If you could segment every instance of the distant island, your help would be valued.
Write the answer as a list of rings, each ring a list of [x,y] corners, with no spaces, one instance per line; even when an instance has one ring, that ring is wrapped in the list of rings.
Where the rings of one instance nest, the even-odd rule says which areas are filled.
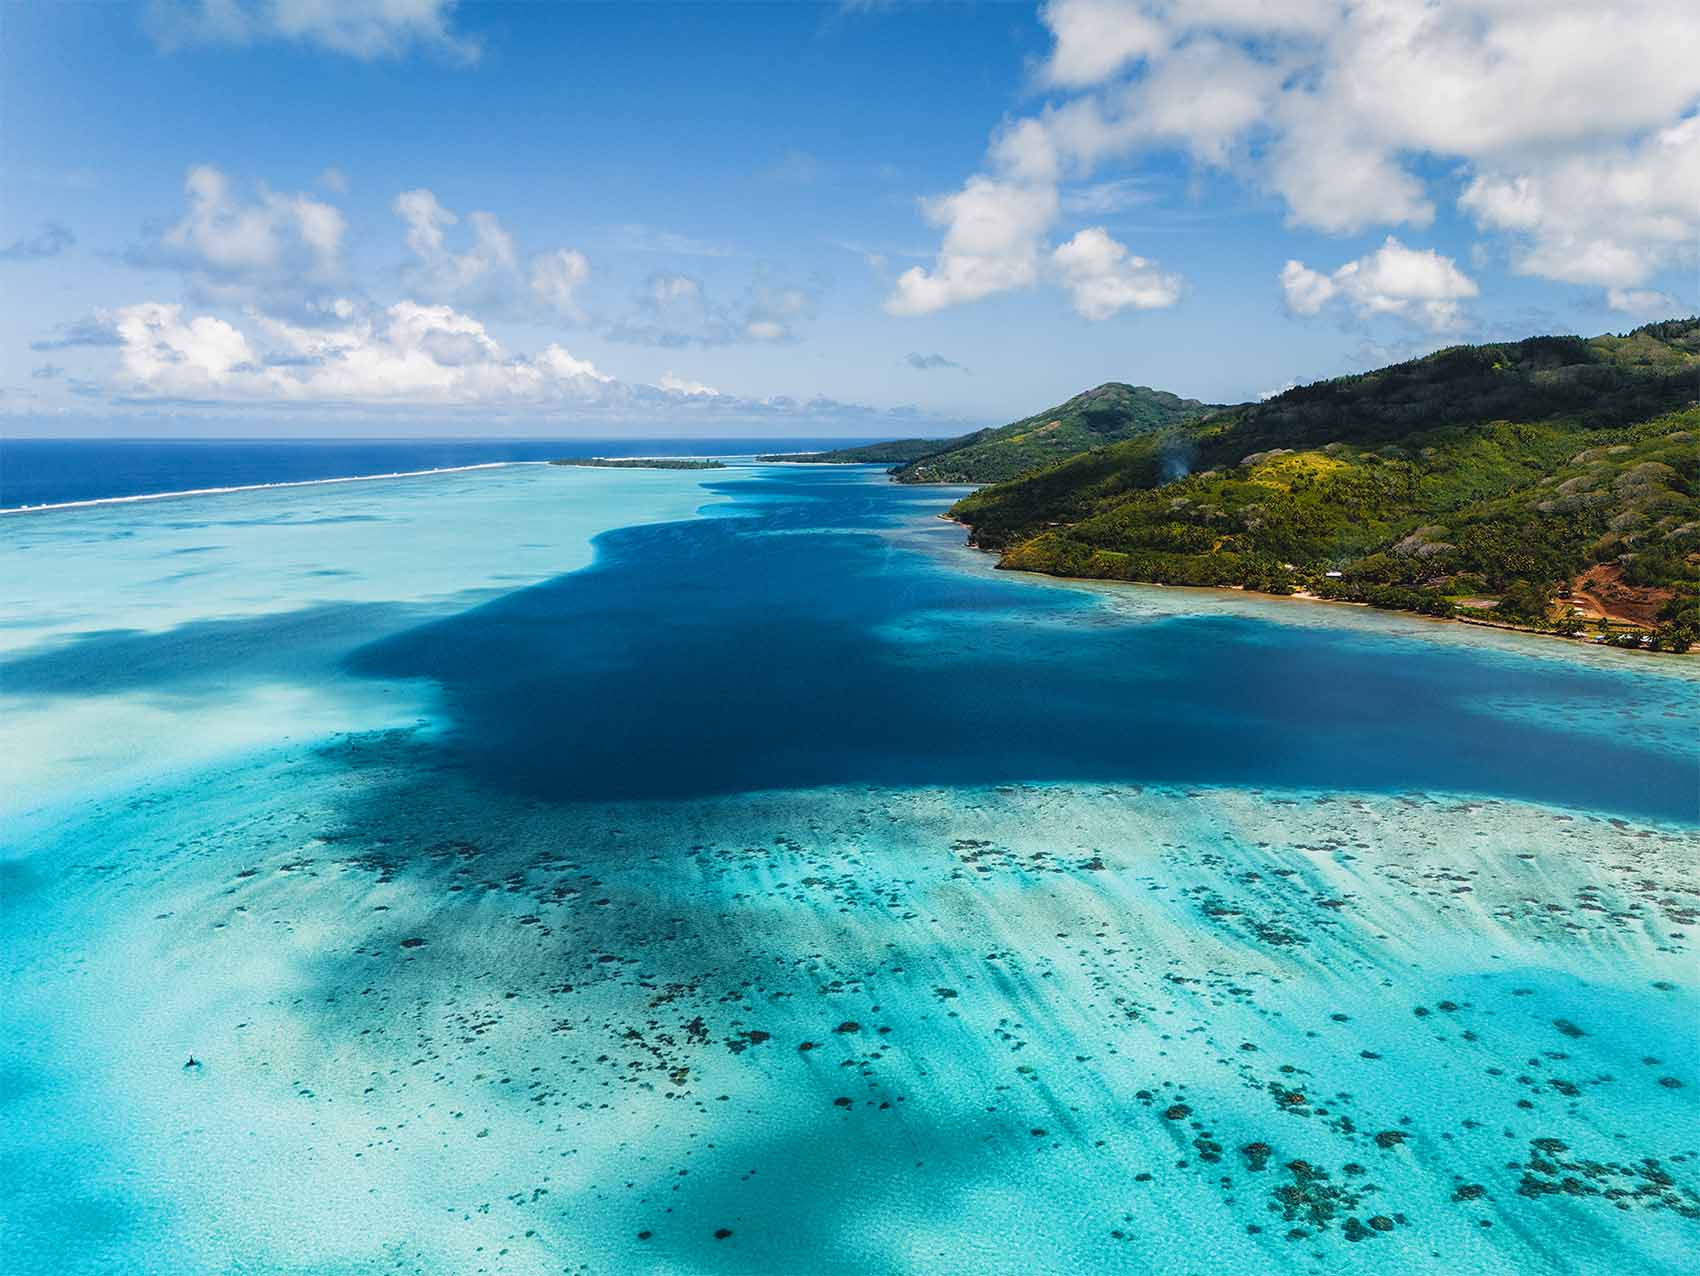
[[[812,453],[784,453],[757,455],[756,461],[767,463],[836,464],[878,464],[899,465],[931,454],[946,446],[951,441],[943,439],[907,439]]]
[[[1700,318],[1652,323],[1625,334],[1453,347],[1401,364],[1296,388],[1260,402],[1221,408],[1114,382],[1012,425],[932,444],[934,451],[893,460],[897,481],[989,483],[954,504],[948,516],[968,526],[971,544],[999,553],[1001,567],[1075,577],[1237,588],[1355,602],[1643,648],[1686,652],[1700,637]],[[871,448],[792,459],[870,461]],[[908,440],[883,447],[911,449],[926,441]]]
[[[550,465],[583,467],[670,470],[711,470],[727,468],[722,461],[709,459],[660,458],[565,458],[548,461]]]

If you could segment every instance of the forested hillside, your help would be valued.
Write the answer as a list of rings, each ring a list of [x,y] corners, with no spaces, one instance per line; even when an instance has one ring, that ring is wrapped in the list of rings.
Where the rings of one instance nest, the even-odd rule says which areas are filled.
[[[1700,320],[1657,323],[1618,337],[1552,338],[1453,349],[1375,372],[1328,381],[1151,432],[971,494],[952,509],[981,546],[1001,550],[1007,567],[1078,576],[1317,593],[1440,614],[1471,613],[1535,627],[1573,630],[1603,616],[1609,629],[1660,630],[1659,645],[1684,646],[1700,634]]]

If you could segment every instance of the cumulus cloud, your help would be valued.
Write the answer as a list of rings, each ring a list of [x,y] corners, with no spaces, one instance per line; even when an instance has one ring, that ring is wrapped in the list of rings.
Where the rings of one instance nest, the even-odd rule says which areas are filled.
[[[459,61],[476,62],[480,52],[478,41],[454,30],[453,16],[458,0],[151,0],[145,12],[145,26],[162,49],[169,52],[190,45],[204,44],[244,46],[272,42],[291,43],[368,61],[402,56],[418,48],[433,50]]]
[[[1110,237],[1102,227],[1086,228],[1053,251],[1052,260],[1071,295],[1075,311],[1088,320],[1104,320],[1126,308],[1148,309],[1170,307],[1179,299],[1183,287],[1179,276],[1162,271],[1145,258],[1131,255],[1125,245]]]
[[[301,295],[327,286],[340,277],[346,222],[339,208],[306,194],[274,191],[262,183],[246,194],[221,170],[207,164],[190,168],[185,179],[186,213],[151,241],[130,250],[126,258],[136,266],[182,270],[196,296],[227,301],[251,301],[260,296]]]
[[[441,205],[434,193],[424,188],[401,192],[392,203],[393,212],[406,224],[406,244],[417,260],[404,271],[404,280],[409,289],[429,297],[451,298],[489,289],[516,277],[518,266],[513,238],[490,212],[474,211],[466,217],[472,233],[472,242],[463,253],[448,248],[446,232],[462,221],[458,215]]]
[[[470,234],[458,238],[469,241],[458,251],[448,243],[463,218],[441,204],[433,191],[422,188],[399,193],[391,209],[406,227],[405,240],[415,260],[404,268],[402,278],[407,291],[434,300],[521,310],[532,305],[577,323],[587,318],[579,293],[590,277],[590,263],[582,252],[564,248],[536,254],[523,266],[514,239],[492,212],[472,211],[464,219]]]
[[[1173,305],[1181,296],[1182,280],[1129,250],[1100,227],[1085,228],[1052,249],[1046,236],[1062,208],[1053,153],[1040,131],[1017,128],[1003,135],[993,152],[1004,177],[972,177],[960,192],[924,203],[927,219],[945,229],[945,240],[932,268],[912,267],[899,277],[885,308],[895,315],[920,315],[1049,280],[1067,289],[1076,312],[1091,320],[1104,320],[1128,308],[1153,308]]]
[[[468,405],[490,403],[595,402],[613,383],[613,378],[554,343],[531,356],[510,356],[478,320],[446,306],[404,301],[367,316],[344,300],[322,326],[307,326],[256,313],[248,314],[246,329],[215,315],[190,315],[182,305],[150,302],[120,308],[109,316],[119,344],[119,387],[129,396],[226,402]]]
[[[75,244],[75,237],[69,228],[57,223],[46,224],[34,235],[19,238],[6,248],[0,250],[0,261],[13,262],[45,259],[56,256]]]
[[[120,356],[125,376],[137,387],[173,394],[234,384],[239,375],[260,376],[254,352],[245,335],[231,324],[212,315],[184,319],[181,305],[145,303],[119,309],[111,322],[121,346]]]
[[[1624,296],[1665,266],[1694,264],[1700,231],[1700,114],[1636,140],[1559,157],[1529,172],[1498,165],[1483,165],[1463,191],[1458,204],[1483,227],[1508,233],[1514,245],[1512,267],[1524,274],[1608,288],[1608,295]]]
[[[1700,7],[1659,0],[1628,0],[1606,7],[1589,0],[1173,0],[1050,0],[1041,12],[1053,44],[1036,77],[1051,96],[1037,112],[1002,125],[992,137],[984,170],[926,209],[946,232],[936,267],[907,273],[888,307],[899,313],[918,313],[1031,282],[1035,243],[1053,223],[1044,203],[1059,181],[1089,216],[1098,170],[1152,151],[1177,152],[1197,166],[1228,172],[1283,201],[1290,223],[1341,234],[1373,226],[1428,226],[1442,200],[1452,201],[1483,230],[1509,240],[1514,268],[1535,276],[1628,293],[1662,270],[1692,266],[1700,236]],[[973,252],[964,246],[969,220],[1005,225],[1005,239]]]
[[[1111,0],[1055,0],[1045,6],[1042,17],[1054,36],[1053,52],[1044,69],[1044,78],[1054,86],[1077,87],[1094,84],[1112,75],[1127,63],[1162,51],[1168,44],[1168,33],[1162,20],[1139,11],[1137,7]]]
[[[716,397],[720,395],[720,391],[714,387],[698,381],[678,376],[671,371],[664,373],[656,384],[658,388],[670,394],[688,397]]]
[[[1398,316],[1436,333],[1454,332],[1463,326],[1462,302],[1478,295],[1478,285],[1458,268],[1454,260],[1430,250],[1414,250],[1390,235],[1380,248],[1325,275],[1296,260],[1288,260],[1279,277],[1289,310],[1298,315],[1315,315],[1335,302],[1349,307],[1358,317]]]
[[[1170,305],[1181,295],[1179,282],[1109,238],[1100,227],[1081,232],[1065,244],[1053,247],[1047,239],[1063,208],[1063,152],[1053,131],[1038,120],[1019,121],[996,134],[988,151],[989,173],[974,174],[958,192],[921,201],[924,217],[945,232],[943,242],[931,268],[915,266],[900,274],[884,306],[889,313],[905,316],[923,315],[1004,292],[1029,288],[1047,279],[1069,290],[1077,312],[1090,319],[1104,319],[1130,306]],[[1127,193],[1117,183],[1069,193],[1076,207],[1110,206]]]
[[[1055,185],[975,176],[958,193],[922,202],[926,220],[945,229],[945,239],[932,268],[913,267],[900,275],[885,308],[896,315],[922,315],[998,293],[1033,285],[1038,279],[1043,248],[1042,238],[1057,215],[1059,200]]]
[[[653,384],[623,381],[555,342],[529,354],[508,351],[478,319],[447,305],[405,301],[377,310],[343,297],[325,305],[315,323],[299,323],[251,310],[234,317],[192,312],[184,305],[149,301],[100,314],[97,319],[117,349],[117,364],[106,384],[72,383],[78,393],[107,394],[118,404],[176,404],[224,409],[342,411],[475,412],[482,419],[570,416],[608,426],[665,422],[712,431],[729,427],[792,430],[802,423],[872,433],[914,424],[914,409],[881,410],[824,398],[742,398],[670,371]],[[936,433],[963,424],[923,418]]]
[[[1337,294],[1337,287],[1329,276],[1308,268],[1299,260],[1291,259],[1284,266],[1280,279],[1289,312],[1307,317],[1316,314]]]

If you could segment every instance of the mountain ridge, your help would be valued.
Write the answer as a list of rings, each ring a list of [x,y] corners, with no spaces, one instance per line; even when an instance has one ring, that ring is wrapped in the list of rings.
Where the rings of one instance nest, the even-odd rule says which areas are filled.
[[[987,427],[948,439],[907,439],[811,454],[760,456],[757,460],[826,464],[890,464],[893,480],[910,483],[974,484],[1004,481],[1087,450],[1139,436],[1203,414],[1213,406],[1147,386],[1107,381],[1044,411],[1001,426]]]

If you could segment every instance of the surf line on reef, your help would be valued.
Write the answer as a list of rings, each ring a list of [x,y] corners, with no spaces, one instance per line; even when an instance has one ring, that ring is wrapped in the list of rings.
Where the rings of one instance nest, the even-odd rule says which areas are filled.
[[[267,490],[409,478],[501,468],[514,465],[549,464],[545,461],[493,461],[472,464],[376,474],[332,477],[139,494],[24,506],[0,508],[0,515],[39,513],[68,509]]]

